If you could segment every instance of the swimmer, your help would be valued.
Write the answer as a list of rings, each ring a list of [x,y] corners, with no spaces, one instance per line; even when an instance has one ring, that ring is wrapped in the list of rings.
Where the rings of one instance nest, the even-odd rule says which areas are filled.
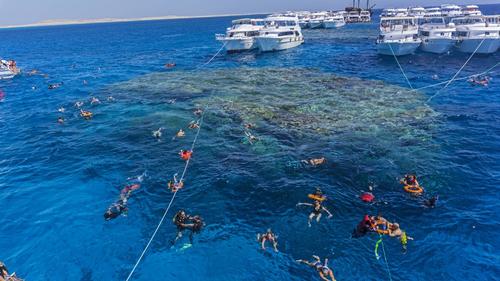
[[[202,110],[198,108],[199,109],[194,110],[193,113],[198,116],[199,116],[204,112]]]
[[[15,272],[11,274],[8,273],[8,270],[3,262],[0,261],[0,281],[21,281],[23,280],[17,277]]]
[[[176,134],[174,138],[174,139],[176,138],[180,138],[185,137],[185,133],[181,128]]]
[[[163,128],[161,127],[157,130],[152,132],[152,136],[155,138],[160,139],[162,135],[162,132]]]
[[[257,241],[260,242],[262,251],[263,250],[266,250],[265,244],[267,241],[271,242],[275,252],[278,252],[277,246],[278,244],[277,240],[278,236],[273,233],[271,229],[268,229],[265,233],[261,234],[257,234]]]
[[[171,99],[167,101],[167,104],[175,104],[176,103],[176,99]]]
[[[87,80],[84,79],[82,83],[84,84],[82,85],[87,85],[88,84]]]
[[[248,131],[245,131],[245,134],[249,142],[249,143],[253,145],[255,141],[256,142],[259,141],[259,138],[253,135]]]
[[[84,103],[80,101],[76,101],[78,102],[75,102],[74,106],[77,108],[79,108],[83,106],[84,104]]]
[[[376,231],[375,227],[374,229],[375,221],[366,214],[363,219],[357,226],[354,230],[351,236],[353,238],[358,238],[363,236],[369,232],[374,231]]]
[[[467,81],[473,85],[477,85],[486,86],[484,87],[488,86],[490,79],[488,76],[474,76]]]
[[[120,195],[118,200],[110,206],[104,214],[104,217],[106,221],[113,219],[121,215],[127,215],[128,211],[128,209],[127,205],[128,199],[132,193],[134,191],[140,188],[140,184],[131,184],[133,185],[128,185],[123,188],[120,192]]]
[[[313,204],[309,203],[299,203],[295,206],[300,206],[302,205],[314,207],[308,218],[308,226],[311,227],[311,222],[316,216],[316,222],[317,220],[318,224],[322,216],[322,211],[324,211],[328,214],[328,218],[330,218],[333,216],[328,209],[322,206],[320,201],[314,201],[314,203]]]
[[[192,155],[193,152],[189,150],[181,150],[179,154],[182,159],[186,161],[190,159]]]
[[[89,111],[87,111],[80,109],[80,114],[84,119],[89,120],[93,117],[93,113]]]
[[[56,89],[63,85],[63,82],[58,83],[50,84],[48,87],[49,90]]]
[[[107,101],[113,101],[116,99],[112,96],[108,96],[107,99]]]
[[[403,252],[406,253],[407,249],[407,246],[408,240],[415,240],[411,237],[407,236],[406,232],[403,231],[402,235],[399,237],[402,247]]]
[[[165,66],[167,68],[172,68],[176,66],[176,64],[174,63],[166,63]]]
[[[417,179],[416,175],[412,174],[406,174],[403,179],[400,180],[400,183],[410,186],[418,187],[420,186],[417,180]]]
[[[63,113],[65,112],[65,108],[64,107],[60,107],[58,110],[58,112]]]
[[[303,163],[308,164],[312,166],[318,166],[324,164],[326,161],[325,157],[320,157],[322,158],[314,158],[307,160],[302,160],[301,162]]]
[[[199,121],[191,121],[188,126],[189,129],[198,129],[200,128]]]
[[[190,236],[190,243],[193,244],[193,235],[200,232],[205,224],[204,223],[202,218],[198,215],[194,216],[187,215],[184,210],[179,210],[174,217],[173,220],[174,225],[176,225],[177,229],[177,233],[175,239],[171,241],[172,246],[183,236],[183,232],[187,229],[191,231]]]
[[[435,74],[430,77],[434,80],[438,80],[439,78],[440,77],[436,74]]]
[[[314,255],[312,256],[314,261],[301,260],[303,259],[296,260],[297,262],[305,264],[315,269],[318,273],[321,279],[325,281],[334,281],[336,280],[334,276],[333,272],[328,266],[328,259],[325,258],[325,260],[323,264],[318,256]]]
[[[95,97],[92,97],[90,103],[92,105],[96,104],[100,104],[101,103],[99,99]]]
[[[58,117],[57,121],[59,124],[63,124],[65,120],[64,119],[63,117]]]
[[[246,129],[251,129],[255,128],[255,125],[251,123],[245,123],[244,126]]]
[[[424,205],[429,208],[433,208],[435,207],[437,202],[439,198],[439,196],[437,195],[435,196],[430,198],[426,200],[424,200]]]
[[[184,187],[184,182],[182,180],[180,181],[177,180],[177,175],[179,174],[175,173],[173,177],[173,180],[170,180],[167,185],[169,189],[173,192],[176,192]]]

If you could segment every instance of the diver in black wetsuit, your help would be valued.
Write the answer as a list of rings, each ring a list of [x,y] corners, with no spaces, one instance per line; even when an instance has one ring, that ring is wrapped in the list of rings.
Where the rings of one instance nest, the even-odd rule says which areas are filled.
[[[123,188],[120,193],[120,198],[114,203],[110,206],[104,214],[104,217],[106,221],[116,218],[122,214],[126,215],[128,211],[127,203],[128,199],[133,191],[141,187],[140,186],[139,184],[131,184],[133,185],[128,185]]]
[[[172,241],[172,245],[176,243],[176,241],[182,238],[183,232],[187,229],[191,231],[189,238],[192,245],[193,241],[193,234],[200,233],[204,225],[203,219],[199,215],[191,216],[186,214],[184,210],[179,210],[173,218],[173,223],[177,226],[177,231],[176,238]]]

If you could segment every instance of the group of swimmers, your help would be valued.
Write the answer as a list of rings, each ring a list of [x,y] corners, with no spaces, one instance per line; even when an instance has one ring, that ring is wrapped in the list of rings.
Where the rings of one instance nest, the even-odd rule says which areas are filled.
[[[81,107],[83,107],[85,103],[82,101],[79,101],[75,102],[74,106],[79,112],[79,114],[83,119],[88,120],[92,119],[94,114],[90,111],[89,110],[85,110]],[[91,97],[89,101],[89,104],[93,106],[101,104],[101,101],[96,97]],[[66,119],[62,115],[57,118],[57,122],[60,124],[64,124]],[[58,110],[59,114],[63,114],[66,112],[66,108],[62,107],[58,108]],[[108,96],[106,100],[109,102],[111,102],[115,100],[113,96]]]

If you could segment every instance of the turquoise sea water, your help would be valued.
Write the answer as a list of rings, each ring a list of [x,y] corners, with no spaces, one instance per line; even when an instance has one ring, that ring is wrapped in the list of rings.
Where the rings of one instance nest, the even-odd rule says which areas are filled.
[[[495,72],[488,87],[471,86],[466,80],[456,81],[427,101],[440,87],[411,92],[393,58],[377,56],[374,41],[378,34],[377,23],[350,25],[338,30],[305,30],[306,43],[298,48],[276,53],[219,54],[209,65],[196,69],[221,48],[212,35],[223,32],[232,17],[0,30],[4,40],[0,53],[5,58],[14,58],[26,73],[0,84],[6,98],[0,104],[0,260],[27,280],[125,280],[155,228],[172,196],[165,186],[174,173],[182,173],[183,163],[176,153],[190,147],[195,132],[186,128],[186,138],[172,140],[172,135],[196,118],[191,111],[198,107],[207,109],[186,181],[186,187],[178,193],[169,214],[131,280],[318,280],[316,272],[293,261],[316,255],[328,258],[338,280],[389,280],[389,271],[393,280],[497,280],[500,273],[496,231],[498,224],[500,171],[500,76]],[[447,55],[417,54],[399,59],[414,88],[448,80],[469,57],[455,52]],[[415,240],[410,241],[405,255],[398,241],[384,238],[388,270],[383,259],[374,258],[375,234],[352,240],[349,234],[366,213],[379,213],[401,225]],[[179,208],[202,215],[207,225],[189,249],[179,250],[187,238],[171,249],[169,243],[176,231],[170,219]],[[307,228],[308,209],[294,206],[319,186],[330,198],[325,204],[335,215]],[[118,198],[121,188],[146,171],[141,188],[130,196],[128,216],[105,222],[103,212]],[[421,199],[406,195],[396,179],[407,172],[416,172],[428,194],[441,196],[436,209],[423,208]],[[482,72],[500,61],[500,53],[474,56],[458,77]],[[270,227],[279,235],[279,253],[261,252],[254,236]],[[301,159],[325,156],[328,164],[315,168],[296,165]],[[366,205],[357,197],[372,184],[378,204]],[[251,146],[245,138],[244,122],[257,125],[251,132],[261,139]],[[93,120],[83,121],[73,103],[83,100],[83,108],[94,112]],[[488,14],[500,13],[500,5],[481,7]],[[163,138],[158,142],[151,133],[163,126]],[[48,84],[64,82],[60,89],[48,90]],[[89,105],[90,97],[99,97],[101,105]],[[170,61],[178,65],[171,70],[162,66]],[[46,76],[26,74],[35,68]],[[63,125],[56,123],[59,116],[66,118]]]

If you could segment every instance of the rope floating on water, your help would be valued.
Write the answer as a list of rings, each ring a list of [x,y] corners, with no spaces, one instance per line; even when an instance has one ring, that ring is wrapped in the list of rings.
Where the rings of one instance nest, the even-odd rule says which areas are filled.
[[[147,244],[133,268],[126,279],[126,281],[129,281],[147,251],[150,245],[154,239],[166,216],[175,198],[178,191],[179,190],[176,190],[173,195],[161,219],[152,235]],[[191,147],[190,151],[193,151],[200,132],[203,121],[204,113],[202,113],[202,114],[197,132],[193,141]],[[179,182],[181,182],[184,180],[191,158],[191,157],[187,159],[185,164],[184,169]]]
[[[388,44],[393,55],[397,63],[397,64],[399,67],[407,82],[411,89],[413,89],[413,87],[408,78],[399,62],[399,60],[398,60],[396,55],[395,54],[391,45],[391,43]]]
[[[478,45],[474,51],[469,57],[466,61],[462,66],[455,74],[446,84],[443,88],[439,90],[426,101],[429,102],[436,96],[440,93],[440,91],[448,87],[454,80],[463,69],[468,63],[470,61],[477,51],[481,46],[485,40],[487,38],[484,38]]]

